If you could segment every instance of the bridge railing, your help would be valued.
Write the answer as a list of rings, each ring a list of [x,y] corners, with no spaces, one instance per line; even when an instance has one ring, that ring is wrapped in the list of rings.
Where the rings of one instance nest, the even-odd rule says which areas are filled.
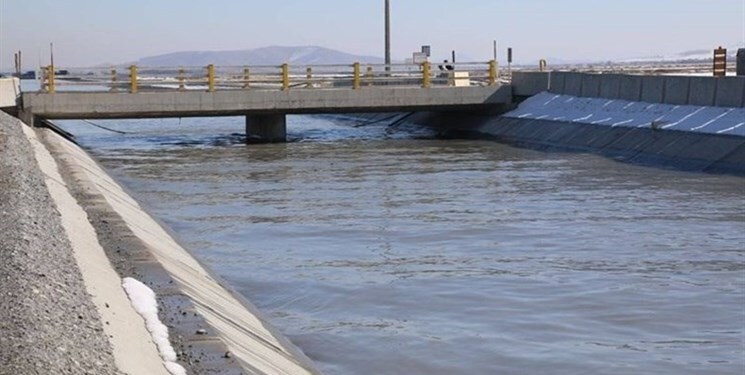
[[[427,62],[420,64],[370,64],[318,65],[312,66],[283,64],[278,66],[221,66],[209,65],[205,67],[153,67],[137,66],[106,68],[60,68],[51,66],[43,67],[40,75],[42,91],[52,93],[59,91],[130,92],[175,90],[174,91],[264,90],[329,89],[364,89],[383,86],[410,87],[484,86],[498,84],[499,72],[496,61],[474,62],[434,64]]]

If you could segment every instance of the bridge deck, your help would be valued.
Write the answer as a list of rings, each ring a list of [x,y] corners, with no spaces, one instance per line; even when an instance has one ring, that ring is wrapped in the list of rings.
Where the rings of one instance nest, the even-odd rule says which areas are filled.
[[[66,92],[48,93],[42,92],[22,93],[23,110],[34,116],[51,119],[77,119],[212,116],[221,116],[255,114],[284,114],[374,112],[446,110],[479,110],[492,108],[512,102],[512,86],[504,85],[493,86],[443,87],[420,88],[416,87],[373,87],[354,90],[342,88],[327,89],[256,90],[194,91],[180,92],[176,91],[125,93],[87,92]]]

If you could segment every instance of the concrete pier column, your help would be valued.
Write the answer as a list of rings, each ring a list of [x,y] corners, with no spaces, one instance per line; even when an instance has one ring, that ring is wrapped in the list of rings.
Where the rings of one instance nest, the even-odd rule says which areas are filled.
[[[283,114],[252,114],[250,115],[246,115],[246,130],[247,142],[252,143],[263,143],[286,142],[286,116]]]

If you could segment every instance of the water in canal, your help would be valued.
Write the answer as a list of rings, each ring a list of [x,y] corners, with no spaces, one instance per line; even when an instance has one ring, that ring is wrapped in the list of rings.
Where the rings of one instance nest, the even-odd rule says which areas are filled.
[[[98,122],[130,134],[115,134],[74,120],[64,123],[102,164],[175,231],[185,245],[259,308],[327,374],[721,374],[745,373],[745,179],[736,177],[686,173],[629,165],[593,155],[537,152],[488,141],[437,140],[426,130],[377,124],[355,127],[356,122],[299,116],[289,118],[290,144],[243,145],[243,118],[142,120]]]

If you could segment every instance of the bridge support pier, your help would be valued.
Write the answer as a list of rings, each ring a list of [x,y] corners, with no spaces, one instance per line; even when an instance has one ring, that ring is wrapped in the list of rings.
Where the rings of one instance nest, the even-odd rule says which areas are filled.
[[[247,142],[252,143],[273,143],[286,142],[286,116],[283,114],[252,114],[246,116],[246,132]]]

